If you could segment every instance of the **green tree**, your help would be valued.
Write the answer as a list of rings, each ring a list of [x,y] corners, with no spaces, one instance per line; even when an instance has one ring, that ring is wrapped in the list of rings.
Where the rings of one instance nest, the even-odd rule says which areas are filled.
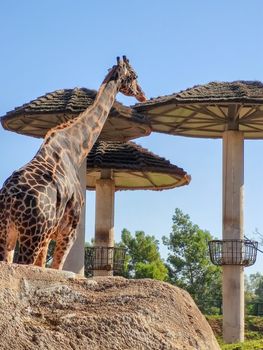
[[[198,226],[190,221],[189,215],[183,213],[180,209],[176,208],[175,213],[172,219],[173,221],[172,231],[168,237],[163,237],[163,242],[168,248],[169,252],[167,261],[169,270],[169,281],[174,284],[186,290],[190,293],[201,310],[205,313],[211,313],[218,312],[221,305],[221,269],[211,263],[208,251],[208,241],[214,239],[208,231],[201,230]]]
[[[251,293],[253,296],[253,301],[259,302],[263,302],[263,276],[261,273],[257,272],[257,273],[249,275],[249,276],[246,280],[246,291]]]
[[[257,315],[258,311],[259,304],[262,305],[263,301],[263,275],[258,272],[257,273],[249,275],[250,276],[245,276],[245,295],[246,313],[252,315]],[[262,308],[262,306],[259,307]]]
[[[127,229],[123,229],[121,238],[121,242],[117,245],[127,249],[124,271],[123,275],[127,278],[150,278],[160,280],[166,280],[168,275],[168,271],[165,265],[160,256],[159,249],[159,243],[154,236],[147,235],[142,231],[136,231],[134,238],[132,235]]]

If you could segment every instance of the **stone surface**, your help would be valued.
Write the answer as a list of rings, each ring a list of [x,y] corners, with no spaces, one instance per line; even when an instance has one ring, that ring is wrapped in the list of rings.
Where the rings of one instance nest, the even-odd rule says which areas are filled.
[[[89,349],[96,350],[112,349],[117,350],[156,350],[161,349],[184,350],[215,350],[220,349],[210,327],[204,317],[200,312],[187,292],[168,284],[147,279],[143,280],[128,280],[118,277],[108,277],[92,279],[85,279],[80,276],[69,272],[38,268],[29,266],[9,265],[5,263],[0,263],[0,332],[1,336],[0,349],[19,349],[28,350],[35,349],[64,350],[68,349],[79,350]]]

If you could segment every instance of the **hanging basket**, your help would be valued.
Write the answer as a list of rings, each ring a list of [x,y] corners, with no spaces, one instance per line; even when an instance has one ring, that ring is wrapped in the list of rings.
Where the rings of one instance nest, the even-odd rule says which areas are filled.
[[[85,247],[85,270],[87,271],[104,270],[109,271],[120,272],[123,270],[125,257],[126,253],[126,248],[104,247]]]
[[[209,241],[209,248],[210,258],[213,264],[220,266],[225,265],[231,265],[250,266],[254,264],[257,256],[257,252],[258,242],[250,240],[236,240],[215,240]]]

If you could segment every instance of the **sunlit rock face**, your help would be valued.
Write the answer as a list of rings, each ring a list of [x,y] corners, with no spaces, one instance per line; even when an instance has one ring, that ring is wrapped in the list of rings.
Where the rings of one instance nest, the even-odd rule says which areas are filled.
[[[165,349],[188,350],[215,350],[220,349],[210,327],[187,292],[166,283],[150,280],[128,280],[118,277],[87,279],[69,272],[0,263],[0,312],[1,349],[54,349],[63,350],[67,349],[124,350],[132,349],[141,350]]]

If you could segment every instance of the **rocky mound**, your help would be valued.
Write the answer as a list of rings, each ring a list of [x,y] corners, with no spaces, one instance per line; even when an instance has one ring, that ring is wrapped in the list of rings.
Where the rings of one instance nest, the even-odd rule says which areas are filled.
[[[27,350],[36,349],[65,350],[69,349],[78,350],[86,349],[99,350],[109,349],[118,350],[155,350],[162,349],[181,350],[186,349],[215,350],[220,349],[210,327],[204,317],[200,312],[187,292],[168,284],[150,280],[128,280],[118,277],[111,277],[91,279],[84,279],[72,273],[26,266],[12,265],[0,262],[0,305],[1,309],[0,318],[0,349],[20,349]]]

